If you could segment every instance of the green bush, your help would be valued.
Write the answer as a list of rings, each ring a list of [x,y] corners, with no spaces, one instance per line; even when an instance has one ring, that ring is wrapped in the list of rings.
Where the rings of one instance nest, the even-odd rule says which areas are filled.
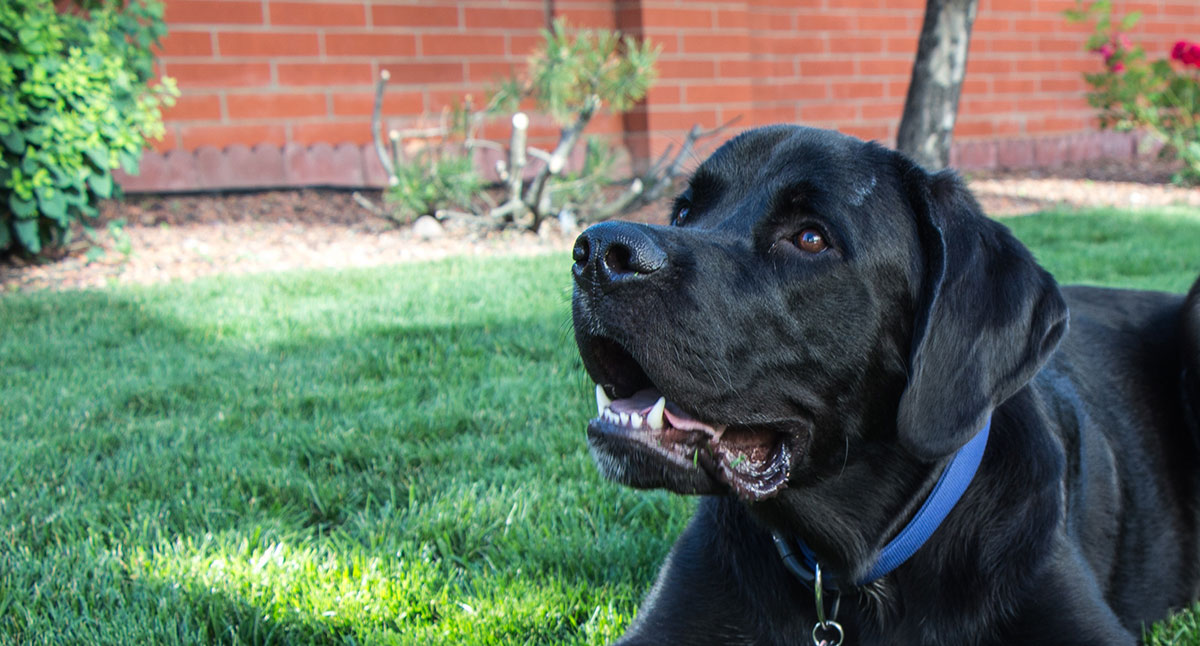
[[[398,221],[406,224],[423,215],[436,215],[440,210],[450,208],[469,208],[475,196],[484,189],[484,181],[476,171],[473,159],[469,156],[458,154],[446,154],[432,146],[418,153],[410,162],[397,165],[385,195],[387,202],[393,207]]]
[[[524,73],[500,81],[483,110],[476,112],[468,100],[443,111],[440,126],[391,133],[391,159],[377,127],[375,137],[381,161],[391,176],[385,197],[394,218],[405,224],[421,215],[453,210],[486,216],[484,221],[497,226],[516,226],[536,230],[543,219],[565,211],[602,212],[615,156],[606,145],[583,137],[584,130],[602,108],[625,113],[643,98],[658,75],[654,67],[661,48],[611,30],[570,29],[564,20],[556,20],[551,28],[541,30],[542,43],[529,58]],[[543,150],[527,145],[528,118],[519,108],[527,103],[562,127],[554,149]],[[500,151],[506,156],[495,165],[506,194],[501,204],[493,204],[473,161],[475,149],[482,147]],[[483,119],[506,113],[514,129],[507,145],[475,138]],[[585,164],[576,172],[567,167],[579,143],[586,143]],[[380,97],[390,75],[383,73],[376,88]],[[492,204],[485,214],[476,209],[482,203]],[[377,98],[376,119],[383,103]],[[418,151],[415,155],[404,154],[412,147]]]
[[[67,241],[71,224],[97,216],[96,201],[113,196],[117,189],[110,172],[119,166],[134,174],[147,140],[163,136],[160,106],[171,104],[178,91],[169,77],[153,85],[153,49],[165,33],[161,4],[155,0],[129,0],[125,2],[84,2],[59,12],[51,0],[3,0],[0,9],[0,250],[37,254]]]

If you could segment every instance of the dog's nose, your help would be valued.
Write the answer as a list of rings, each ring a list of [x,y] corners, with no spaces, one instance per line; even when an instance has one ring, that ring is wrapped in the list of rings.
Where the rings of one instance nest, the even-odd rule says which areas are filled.
[[[575,279],[588,279],[594,282],[605,283],[647,276],[665,266],[668,260],[667,254],[653,239],[644,225],[625,222],[604,222],[590,227],[577,238],[573,251]]]

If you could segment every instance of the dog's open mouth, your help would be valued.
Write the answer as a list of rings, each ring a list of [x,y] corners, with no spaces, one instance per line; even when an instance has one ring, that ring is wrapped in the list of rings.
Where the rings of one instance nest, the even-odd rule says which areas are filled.
[[[602,386],[596,385],[598,416],[589,423],[589,433],[602,436],[610,442],[618,441],[658,455],[679,469],[704,471],[712,478],[727,485],[742,498],[755,501],[770,497],[786,486],[790,464],[790,455],[781,432],[764,427],[712,424],[695,419],[668,400],[655,388],[645,388],[626,398],[612,400]]]

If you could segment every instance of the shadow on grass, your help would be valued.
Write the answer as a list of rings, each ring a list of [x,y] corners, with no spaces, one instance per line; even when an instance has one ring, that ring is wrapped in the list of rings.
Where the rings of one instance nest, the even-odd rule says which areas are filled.
[[[598,481],[582,440],[588,400],[560,298],[520,316],[495,306],[474,314],[416,317],[377,303],[373,310],[344,310],[288,294],[266,314],[216,289],[184,288],[182,298],[168,290],[40,294],[0,299],[0,319],[7,333],[0,343],[0,449],[9,468],[0,468],[0,547],[9,562],[4,587],[12,593],[0,629],[10,635],[93,636],[100,643],[162,642],[169,634],[225,643],[344,643],[346,636],[423,630],[538,635],[571,642],[614,588],[641,587],[685,514],[677,503],[658,510],[637,496]],[[278,544],[295,545],[296,570],[268,581],[254,564]],[[530,599],[510,623],[487,614],[509,602],[506,596]],[[433,605],[395,587],[406,571],[423,573],[413,589],[438,601]],[[544,603],[556,604],[557,620],[532,611]],[[374,605],[346,599],[377,594],[383,599]],[[627,537],[629,527],[653,527],[654,533]],[[112,587],[86,584],[107,571]],[[366,566],[378,579],[347,575]],[[214,566],[235,563],[214,579]]]

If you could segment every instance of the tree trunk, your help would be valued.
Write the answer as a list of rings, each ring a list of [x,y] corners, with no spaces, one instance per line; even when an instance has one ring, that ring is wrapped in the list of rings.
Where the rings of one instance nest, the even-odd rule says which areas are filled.
[[[930,170],[940,170],[949,164],[950,149],[962,84],[965,74],[970,35],[976,12],[978,0],[928,0],[910,85],[897,138],[897,148]]]

